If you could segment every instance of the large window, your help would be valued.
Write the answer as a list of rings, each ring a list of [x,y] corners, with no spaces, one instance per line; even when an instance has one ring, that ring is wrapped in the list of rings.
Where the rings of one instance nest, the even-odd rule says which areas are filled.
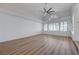
[[[67,31],[67,22],[64,22],[64,31]]]
[[[61,22],[60,25],[60,31],[67,31],[67,22]]]
[[[44,31],[47,31],[48,27],[47,29],[48,24],[44,24]]]
[[[54,31],[59,31],[59,23],[54,23]]]
[[[53,31],[53,26],[54,28],[53,24],[49,24],[49,31]]]
[[[59,23],[55,22],[57,23],[44,24],[44,31],[67,31],[67,22],[57,22]]]
[[[60,22],[60,31],[63,31],[64,29],[64,22]]]
[[[49,31],[59,31],[59,23],[51,23],[53,24],[49,24]]]

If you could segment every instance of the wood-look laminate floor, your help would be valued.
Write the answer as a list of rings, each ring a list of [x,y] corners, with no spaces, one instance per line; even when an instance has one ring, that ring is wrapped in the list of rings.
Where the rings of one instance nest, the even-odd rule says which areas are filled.
[[[4,54],[8,55],[6,54],[11,55],[75,55],[79,54],[77,50],[77,49],[73,43],[74,42],[70,39],[72,38],[63,37],[59,36],[55,36],[42,34],[40,35],[38,35],[26,38],[19,39],[5,42],[1,43],[0,44],[0,54]]]

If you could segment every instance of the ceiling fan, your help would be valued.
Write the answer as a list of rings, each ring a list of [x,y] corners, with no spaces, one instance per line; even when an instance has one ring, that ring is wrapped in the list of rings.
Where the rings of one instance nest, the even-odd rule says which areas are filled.
[[[56,11],[52,8],[48,8],[47,3],[45,3],[45,7],[43,9],[43,15],[42,19],[45,20],[47,19],[47,21],[52,21],[50,20],[54,19],[58,18]]]
[[[47,3],[45,3],[45,8],[43,8],[44,12],[44,16],[48,15],[46,14],[50,15],[55,14],[55,11],[51,8],[47,9]]]

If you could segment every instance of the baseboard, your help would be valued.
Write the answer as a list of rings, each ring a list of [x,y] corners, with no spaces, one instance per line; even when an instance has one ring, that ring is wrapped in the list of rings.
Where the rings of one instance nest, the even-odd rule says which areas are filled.
[[[59,35],[47,33],[41,33],[44,34],[56,36],[64,37],[73,38],[70,36]]]
[[[62,36],[71,37],[71,34],[69,32],[65,32],[55,31],[44,31],[46,32],[42,32],[46,34],[57,35]]]

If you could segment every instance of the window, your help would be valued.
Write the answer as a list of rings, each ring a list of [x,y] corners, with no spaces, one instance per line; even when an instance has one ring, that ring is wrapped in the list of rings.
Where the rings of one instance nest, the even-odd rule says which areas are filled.
[[[47,24],[44,24],[44,31],[47,31],[48,27],[47,29]]]
[[[51,23],[53,24],[49,24],[49,31],[59,31],[59,23]]]
[[[53,24],[49,24],[49,31],[53,31]]]
[[[60,31],[63,31],[64,29],[64,23],[62,22],[60,22]]]
[[[61,22],[60,25],[60,31],[67,31],[67,22]]]
[[[55,30],[58,31],[59,31],[59,23],[55,23]]]
[[[54,29],[54,31],[59,31],[59,23],[53,23]]]
[[[67,31],[67,22],[64,22],[64,31]]]
[[[52,31],[67,31],[67,22],[57,22],[59,23],[55,22],[57,23],[51,23],[48,25],[49,24],[44,24],[44,31],[49,31],[47,30]]]
[[[54,32],[56,29],[55,23],[53,23],[53,24],[54,28]]]

